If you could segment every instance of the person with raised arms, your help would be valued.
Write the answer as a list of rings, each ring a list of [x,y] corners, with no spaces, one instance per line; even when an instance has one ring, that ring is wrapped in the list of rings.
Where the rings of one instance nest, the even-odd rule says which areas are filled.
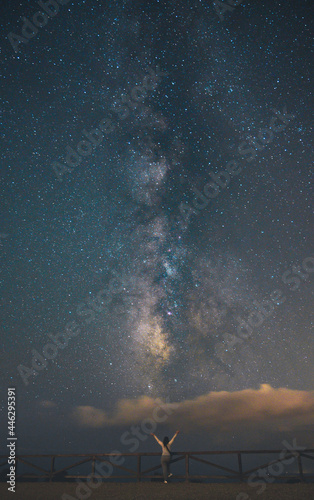
[[[166,435],[163,440],[164,441],[160,441],[154,433],[151,433],[151,434],[162,448],[161,463],[163,472],[164,482],[166,485],[167,483],[168,476],[169,477],[173,475],[169,472],[169,467],[171,456],[170,448],[174,440],[179,433],[180,432],[178,429],[170,441],[168,437]]]

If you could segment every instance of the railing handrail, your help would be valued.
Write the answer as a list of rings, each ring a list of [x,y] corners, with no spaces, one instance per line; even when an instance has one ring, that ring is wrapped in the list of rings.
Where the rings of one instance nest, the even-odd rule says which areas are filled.
[[[272,450],[221,450],[211,451],[213,450],[206,451],[202,450],[196,451],[176,451],[170,453],[173,455],[184,455],[207,454],[248,454],[271,453],[280,453],[284,450],[280,449],[274,449]],[[112,456],[116,457],[118,453],[99,453],[89,452],[91,453],[77,454],[74,453],[70,454],[58,454],[54,453],[46,454],[17,454],[17,457],[25,458],[26,457],[83,457]],[[121,452],[118,456],[159,456],[161,452]],[[298,451],[299,450],[288,452],[289,453],[305,453],[309,452],[312,453],[314,452],[314,448],[308,448]],[[7,458],[9,454],[2,454],[0,458]]]
[[[121,452],[118,457],[137,457],[137,463],[135,469],[112,463],[110,457],[117,457],[117,453],[109,453],[60,454],[16,454],[16,464],[22,464],[32,467],[41,473],[41,475],[28,472],[21,473],[15,477],[18,479],[45,479],[51,481],[57,479],[67,480],[80,478],[81,479],[94,479],[96,475],[102,479],[100,480],[129,478],[139,481],[143,479],[156,479],[156,476],[152,476],[148,474],[161,468],[161,464],[155,466],[145,470],[142,469],[141,462],[141,457],[160,457],[160,452]],[[272,464],[278,463],[293,456],[297,459],[298,472],[281,475],[283,471],[276,476],[284,479],[299,477],[303,483],[305,480],[302,463],[302,458],[306,458],[314,460],[314,456],[308,455],[314,453],[314,449],[310,448],[306,448],[301,450],[287,450],[283,459],[280,455],[278,459],[262,465],[243,471],[242,454],[280,454],[283,450],[278,449],[268,450],[220,450],[176,451],[171,454],[177,456],[171,462],[185,461],[185,475],[176,474],[177,479],[184,479],[187,481],[199,478],[214,479],[212,478],[236,479],[242,481],[246,479],[254,472],[264,469]],[[209,456],[218,455],[236,455],[238,460],[238,470],[219,464],[214,463],[213,459],[200,458],[199,455],[205,455]],[[189,465],[193,460],[219,469],[220,474],[210,474],[206,475],[190,474]],[[109,464],[121,471],[128,472],[127,476],[112,474],[105,476],[103,474],[95,474],[95,465],[97,461]],[[92,468],[91,474],[78,474],[72,475],[69,471],[75,467],[88,463],[91,462]],[[58,458],[84,458],[81,460],[70,463],[58,469],[54,461]],[[26,460],[33,458],[50,458],[50,466],[48,469],[41,463],[41,467]],[[8,465],[7,461],[0,463],[0,467],[2,468]],[[0,459],[7,459],[9,455],[0,455]],[[314,478],[313,474],[307,474],[306,476],[310,478]],[[229,475],[221,474],[227,471]]]

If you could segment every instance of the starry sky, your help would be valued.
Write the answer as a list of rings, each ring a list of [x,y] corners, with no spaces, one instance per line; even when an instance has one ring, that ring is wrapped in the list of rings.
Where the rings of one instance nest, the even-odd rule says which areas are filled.
[[[176,404],[177,412],[156,430],[156,434],[183,428],[179,449],[279,446],[284,436],[296,437],[303,446],[314,447],[314,438],[309,432],[314,413],[313,382],[313,298],[314,266],[312,196],[311,74],[313,13],[310,1],[246,0],[226,10],[211,0],[177,2],[169,0],[63,1],[51,15],[37,16],[38,2],[14,0],[1,5],[1,211],[0,230],[2,425],[6,422],[7,387],[16,387],[18,451],[28,453],[109,451],[116,447],[123,429],[149,416],[155,398]],[[157,451],[155,445],[146,439],[138,451]],[[229,421],[220,427],[219,422],[227,410]]]

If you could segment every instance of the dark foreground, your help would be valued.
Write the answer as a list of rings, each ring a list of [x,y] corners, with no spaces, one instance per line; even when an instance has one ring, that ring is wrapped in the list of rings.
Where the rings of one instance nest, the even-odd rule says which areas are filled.
[[[184,483],[146,483],[113,483],[103,484],[92,491],[89,489],[85,491],[81,490],[81,496],[74,493],[78,485],[71,483],[18,483],[15,493],[8,492],[6,484],[0,484],[0,496],[1,500],[11,499],[16,500],[61,500],[63,494],[67,494],[63,500],[156,500],[236,500],[239,494],[238,500],[314,500],[314,484],[281,484],[274,485],[268,484],[264,492],[257,494],[258,487],[253,488],[246,484],[206,484]]]

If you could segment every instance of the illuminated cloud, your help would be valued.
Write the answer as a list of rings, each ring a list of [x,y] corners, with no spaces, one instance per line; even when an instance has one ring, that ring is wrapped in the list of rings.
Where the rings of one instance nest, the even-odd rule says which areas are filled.
[[[167,408],[168,406],[172,413],[173,409],[176,405],[172,403],[164,403],[158,399],[154,399],[148,396],[142,396],[134,400],[128,399],[122,399],[118,401],[115,412],[110,416],[106,411],[89,406],[77,406],[72,413],[72,417],[79,425],[89,427],[123,426],[124,426],[139,422],[145,418],[149,418],[152,414],[155,408],[161,406]]]
[[[233,392],[222,391],[209,393],[198,397],[192,400],[188,400],[177,403],[165,403],[164,407],[169,407],[169,416],[166,424],[177,427],[186,432],[195,430],[220,431],[251,431],[255,429],[255,433],[258,433],[257,429],[285,432],[308,428],[314,422],[314,391],[304,391],[281,388],[275,389],[264,383],[258,390],[249,389]],[[72,416],[79,425],[91,427],[122,426],[138,424],[145,418],[152,418],[153,409],[159,404],[154,399],[145,396],[133,400],[123,399],[118,402],[115,412],[110,415],[105,411],[88,406],[80,406],[75,408]]]

